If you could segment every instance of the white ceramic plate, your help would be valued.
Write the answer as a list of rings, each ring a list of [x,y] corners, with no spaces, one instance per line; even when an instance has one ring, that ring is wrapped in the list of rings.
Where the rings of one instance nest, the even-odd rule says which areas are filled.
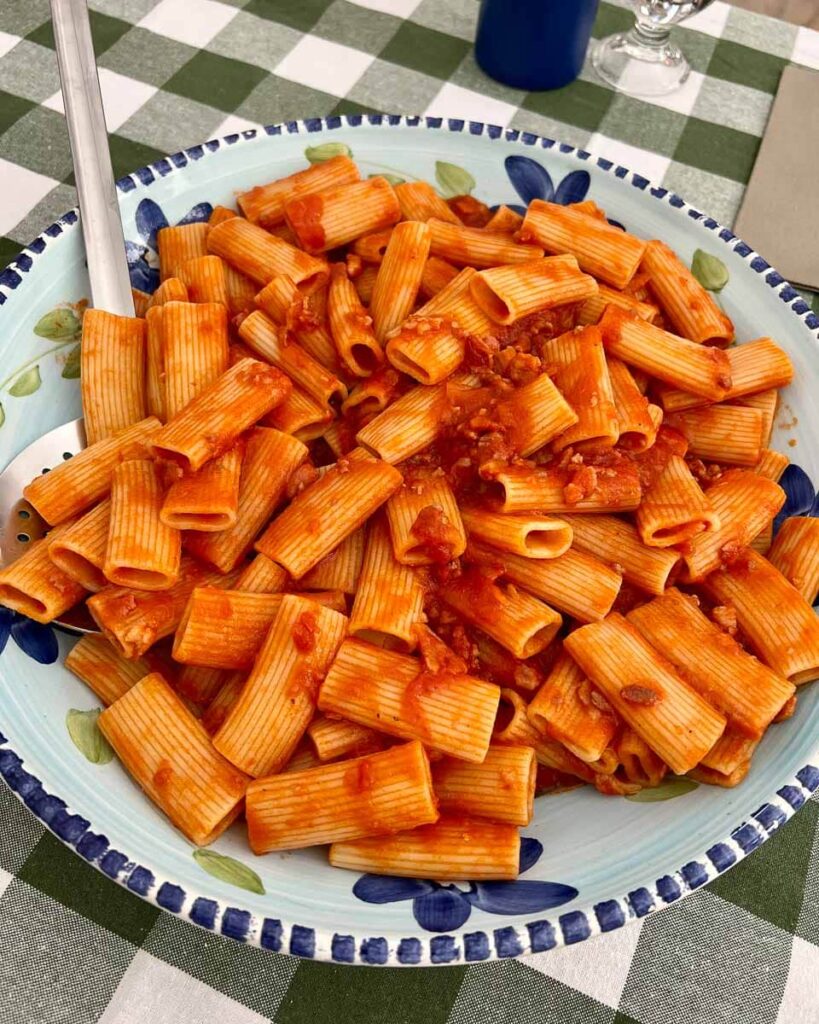
[[[819,688],[803,688],[794,718],[771,729],[760,746],[747,780],[734,790],[671,784],[654,803],[603,797],[589,787],[539,799],[524,847],[528,867],[518,882],[486,885],[366,879],[328,866],[323,849],[254,858],[238,824],[212,848],[227,859],[199,855],[138,790],[115,761],[92,763],[73,742],[65,723],[70,710],[93,710],[97,700],[60,664],[74,639],[0,612],[0,636],[7,639],[0,663],[0,770],[14,790],[57,835],[112,878],[169,911],[236,939],[307,957],[353,963],[428,964],[507,957],[578,941],[664,907],[742,859],[800,807],[819,783]],[[450,119],[349,116],[292,123],[193,147],[120,180],[118,188],[134,284],[150,289],[156,278],[155,229],[167,222],[207,217],[206,203],[232,203],[235,192],[302,168],[307,150],[333,143],[347,145],[364,173],[434,181],[492,204],[526,202],[535,195],[567,203],[589,195],[634,234],[665,239],[688,262],[698,247],[722,259],[731,277],[720,297],[742,340],[769,334],[790,352],[797,379],[785,392],[774,443],[800,465],[786,473],[787,514],[811,514],[819,451],[812,441],[819,433],[817,346],[819,322],[795,290],[732,233],[642,177],[603,159],[528,134]],[[71,315],[46,316],[56,308],[89,295],[77,215],[69,214],[34,241],[0,277],[0,357],[7,376],[1,387],[0,465],[38,436],[81,413],[76,342]]]

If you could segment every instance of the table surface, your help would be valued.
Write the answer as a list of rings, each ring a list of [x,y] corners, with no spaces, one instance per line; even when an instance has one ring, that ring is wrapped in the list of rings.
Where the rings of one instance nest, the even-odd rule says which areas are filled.
[[[600,938],[522,960],[420,971],[342,967],[306,962],[244,946],[186,924],[119,888],[66,849],[3,788],[0,792],[0,983],[2,1024],[188,1024],[192,1022],[334,1024],[491,1024],[495,1022],[642,1024],[817,1024],[819,1014],[819,801],[812,801],[750,858],[679,905]],[[471,0],[92,0],[92,21],[117,175],[207,138],[253,126],[313,115],[380,111],[453,115],[524,129],[582,146],[643,172],[729,225],[738,209],[783,67],[791,60],[819,69],[819,33],[716,3],[676,32],[694,68],[689,82],[674,96],[650,103],[618,95],[599,83],[587,67],[575,84],[556,92],[526,94],[483,77],[470,52],[478,3]],[[76,201],[46,0],[0,0],[0,266]],[[623,3],[602,3],[594,33],[598,37],[631,24]]]

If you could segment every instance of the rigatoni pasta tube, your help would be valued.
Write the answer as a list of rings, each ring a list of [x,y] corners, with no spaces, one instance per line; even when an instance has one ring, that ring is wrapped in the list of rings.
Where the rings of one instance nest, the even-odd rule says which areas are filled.
[[[182,665],[179,669],[174,686],[175,691],[188,702],[188,705],[195,714],[201,713],[202,707],[208,705],[221,688],[226,676],[226,672],[214,668],[196,665]]]
[[[176,462],[183,470],[196,471],[212,458],[228,449],[246,429],[285,399],[292,386],[289,379],[276,368],[252,359],[243,359],[223,374],[153,436],[152,445],[155,455]]]
[[[407,221],[426,221],[433,218],[454,224],[461,224],[460,220],[443,199],[428,182],[422,181],[402,182],[393,188],[400,206],[402,218]]]
[[[440,590],[440,596],[444,603],[462,619],[480,628],[519,659],[531,658],[545,649],[553,640],[562,623],[560,614],[533,596],[510,585],[500,586],[475,568],[467,570]]]
[[[355,288],[362,303],[367,307],[371,299],[376,277],[377,277],[378,267],[373,265],[365,265],[361,273],[353,278]]]
[[[110,516],[110,500],[105,500],[93,509],[49,539],[48,553],[52,561],[64,572],[88,591],[97,592],[109,583],[103,572],[108,539]]]
[[[743,650],[738,643],[703,614],[695,600],[672,587],[665,594],[629,612],[627,618],[656,650],[671,662],[684,679],[727,718],[729,724],[752,738],[759,738],[795,690],[793,686]]]
[[[295,437],[304,442],[323,436],[334,419],[334,412],[330,406],[321,404],[300,389],[294,386],[287,398],[260,421],[263,426],[269,426]]]
[[[705,767],[724,776],[730,776],[740,767],[747,764],[759,743],[759,739],[753,739],[729,726],[714,746],[703,758],[699,767]]]
[[[172,655],[177,662],[223,669],[250,669],[265,637],[281,606],[282,597],[281,593],[257,593],[209,587],[196,587],[192,592],[176,631]]]
[[[364,526],[347,537],[300,579],[299,586],[303,591],[328,590],[337,590],[350,594],[356,593],[363,558],[366,532]]]
[[[247,440],[241,476],[236,520],[233,526],[219,532],[186,534],[185,548],[199,559],[224,573],[230,572],[249,551],[257,535],[283,499],[290,474],[306,460],[308,451],[305,445],[294,437],[271,428],[257,427],[250,431]]]
[[[379,514],[370,522],[363,561],[350,617],[349,632],[363,639],[383,643],[407,652],[411,651],[417,644],[415,629],[423,614],[423,588],[413,569],[396,560],[388,527],[383,515]]]
[[[363,306],[343,264],[335,263],[331,265],[331,274],[327,310],[332,336],[340,358],[346,368],[357,376],[367,376],[383,364],[383,354],[372,328],[372,318]]]
[[[555,438],[563,436],[578,420],[578,415],[546,372],[513,391],[509,398],[499,401],[494,410],[495,418],[505,431],[508,442],[520,456],[525,458]]]
[[[463,555],[466,545],[466,536],[456,499],[444,474],[408,473],[401,485],[389,499],[385,508],[396,559],[405,565],[423,565],[448,562]]]
[[[599,284],[598,292],[584,301],[577,313],[577,325],[597,324],[601,318],[607,306],[611,304],[630,311],[639,317],[653,323],[659,315],[658,307],[650,303],[640,301],[629,293],[610,288],[603,284]]]
[[[244,451],[244,444],[241,439],[234,446],[204,465],[198,472],[181,477],[170,486],[164,497],[160,517],[163,524],[178,530],[191,530],[207,532],[223,531],[234,525],[238,514],[238,501]]]
[[[704,583],[705,590],[722,604],[734,606],[739,626],[760,658],[777,673],[797,685],[815,679],[819,674],[819,619],[797,589],[766,559],[749,548],[740,551],[732,563],[712,573]]]
[[[284,206],[287,200],[296,196],[320,191],[342,184],[358,181],[360,176],[356,165],[349,156],[339,155],[321,163],[313,165],[288,176],[250,189],[237,197],[238,204],[247,219],[268,229],[280,224],[284,217]]]
[[[219,688],[204,711],[200,720],[202,725],[211,736],[215,734],[221,726],[237,699],[246,680],[246,674],[242,672],[233,672],[225,676]]]
[[[458,276],[459,271],[457,267],[437,257],[429,257],[426,262],[419,287],[419,295],[426,300],[429,300],[443,290],[452,280]]]
[[[794,368],[789,356],[771,338],[764,337],[734,346],[725,351],[729,359],[732,384],[725,397],[725,401],[732,401],[762,392],[787,386],[793,378]],[[663,406],[668,412],[681,411],[703,405],[703,398],[675,388],[661,388],[659,392]]]
[[[613,446],[619,438],[619,424],[600,329],[594,325],[574,330],[544,343],[541,354],[546,365],[551,371],[555,384],[577,416],[577,420],[556,439],[554,447],[558,451],[573,445],[583,448],[604,448]]]
[[[289,506],[275,519],[256,543],[256,549],[281,565],[296,579],[300,578],[343,540],[362,525],[376,509],[388,499],[402,483],[402,475],[385,461],[375,459],[359,449],[341,459],[318,480],[295,497]]]
[[[808,604],[813,605],[819,592],[819,519],[812,517],[793,516],[786,519],[781,525],[768,555],[769,561],[799,592]]]
[[[400,217],[400,208],[392,187],[384,178],[377,177],[327,189],[321,192],[293,197],[285,203],[284,212],[287,223],[295,235],[300,246],[308,253],[321,253],[345,244],[363,235],[384,229],[396,223]]]
[[[415,658],[387,651],[356,639],[344,640],[319,692],[318,707],[326,715],[336,715],[403,739],[417,739],[430,747],[465,761],[481,763],[486,755],[499,701],[499,689],[494,685],[466,675],[444,673],[429,674]]]
[[[785,493],[778,484],[749,470],[732,469],[728,471],[705,492],[719,523],[709,531],[695,535],[687,543],[683,552],[688,578],[693,581],[701,580],[722,564],[721,554],[726,548],[735,550],[746,545],[758,535],[780,510],[785,500]]]
[[[170,302],[162,307],[163,329],[163,368],[165,391],[164,415],[166,419],[172,419],[206,388],[214,383],[228,368],[228,327],[226,306],[218,303],[186,303]]]
[[[105,637],[99,634],[88,634],[83,636],[67,655],[64,663],[66,667],[85,683],[106,706],[111,705],[152,670],[146,658],[128,660],[122,657]]]
[[[453,320],[443,317],[430,317],[412,316],[387,340],[386,351],[387,360],[398,370],[409,375],[424,385],[434,385],[443,381],[460,366],[464,359],[466,340],[464,333]]]
[[[662,469],[649,486],[636,513],[635,521],[638,532],[643,543],[650,546],[663,548],[684,543],[697,534],[716,529],[720,526],[720,521],[709,500],[692,474],[685,460],[673,453]]]
[[[188,302],[188,296],[187,288],[182,280],[177,277],[169,277],[162,281],[158,287],[151,296],[145,315],[152,309],[168,302],[175,301]]]
[[[145,387],[145,321],[135,318],[118,316],[99,309],[88,309],[83,317],[81,355],[81,384],[84,424],[87,441],[90,445],[142,420],[146,414]]]
[[[40,475],[24,488],[23,495],[50,525],[55,525],[80,513],[106,496],[110,489],[114,467],[123,459],[139,457],[144,454],[151,439],[162,425],[154,416],[148,418],[102,441],[89,445],[69,460],[62,462],[47,474]]]
[[[646,246],[642,261],[642,269],[648,273],[650,288],[659,301],[671,326],[679,335],[697,343],[712,342],[730,343],[734,337],[734,326],[709,292],[704,288],[668,245],[658,240],[652,240]]]
[[[187,289],[187,301],[194,303],[221,303],[227,311],[230,307],[230,303],[225,269],[226,265],[220,257],[213,255],[205,255],[182,264],[179,270],[179,274]]]
[[[351,252],[366,263],[380,265],[386,252],[392,233],[394,228],[387,229],[364,235],[355,240],[350,247]]]
[[[769,449],[764,449],[761,453],[759,462],[752,468],[755,473],[775,482],[779,482],[790,461],[787,456],[779,452]]]
[[[193,559],[183,556],[180,564],[179,577],[172,587],[163,591],[141,591],[126,587],[111,585],[89,598],[87,607],[99,627],[118,652],[128,659],[140,657],[156,642],[174,632],[181,618],[191,592],[197,586],[217,586],[228,581],[218,573],[208,570]]]
[[[473,267],[465,267],[419,309],[415,314],[420,318],[428,318],[443,317],[451,320],[465,332],[481,337],[494,332],[496,328],[492,320],[475,301],[469,288],[477,272]]]
[[[457,265],[476,267],[491,267],[499,265],[524,263],[541,258],[544,254],[543,249],[537,246],[518,244],[506,236],[446,222],[432,218],[428,222],[431,240],[430,253]]]
[[[342,401],[347,395],[346,386],[333,374],[311,356],[299,345],[287,339],[286,329],[279,327],[261,311],[255,311],[243,320],[239,328],[240,337],[254,353],[275,366],[318,402],[327,404],[334,400]]]
[[[432,765],[433,785],[441,812],[446,815],[457,814],[478,817],[520,826],[529,825],[533,813],[536,766],[535,750],[527,745],[490,745],[485,760],[480,765],[466,763],[450,757],[443,758]]]
[[[649,547],[643,544],[635,528],[630,524],[613,516],[566,515],[566,520],[573,530],[573,546],[595,556],[612,565],[616,564],[626,580],[653,594],[662,594],[671,574],[680,561],[680,554],[676,551]]]
[[[254,777],[277,773],[282,769],[295,749],[314,713],[318,688],[346,632],[347,618],[337,612],[296,595],[284,595],[240,696],[214,738],[214,746],[233,763]]]
[[[505,515],[474,506],[460,508],[462,520],[469,536],[504,551],[531,558],[555,558],[565,553],[572,544],[572,529],[565,521],[531,513]]]
[[[619,614],[612,613],[605,620],[582,627],[565,637],[564,646],[594,684],[598,687],[615,710],[676,773],[682,774],[694,767],[714,744],[725,729],[726,719],[708,703],[676,673],[668,662],[657,654],[630,623]]]
[[[508,206],[500,205],[495,210],[491,218],[484,227],[486,231],[505,232],[515,232],[522,226],[523,220],[523,216]]]
[[[194,222],[186,224],[161,228],[157,233],[157,245],[159,253],[160,277],[162,283],[170,278],[179,278],[181,268],[187,261],[207,255],[207,240],[210,229],[209,224],[202,222]]]
[[[330,864],[360,872],[419,878],[433,877],[441,879],[508,880],[517,878],[520,868],[520,840],[516,826],[497,822],[448,816],[440,819],[437,823],[374,839],[364,839],[333,842],[329,852]]]
[[[254,853],[258,854],[374,835],[381,835],[437,820],[438,814],[432,789],[428,758],[420,743],[412,742],[362,757],[322,766],[306,772],[289,773],[256,780],[248,788],[246,807],[249,843]]]
[[[259,285],[264,285],[277,275],[288,275],[295,284],[310,288],[326,280],[328,272],[326,263],[291,245],[274,235],[241,218],[234,218],[224,222],[211,230],[207,238],[208,251],[220,257]]]
[[[761,410],[728,404],[719,404],[700,409],[694,409],[685,412],[666,414],[664,423],[682,433],[689,443],[689,453],[706,460],[752,467],[758,463],[765,440],[765,419]]]
[[[355,757],[385,749],[387,738],[376,731],[349,721],[327,718],[318,714],[309,724],[306,731],[307,736],[314,747],[317,757],[323,762],[349,757]]]
[[[255,297],[256,304],[278,324],[285,325],[305,351],[326,369],[334,373],[338,370],[338,359],[333,340],[323,323],[324,317],[316,314],[310,307],[309,299],[287,275],[277,275]]]
[[[593,688],[582,670],[567,653],[562,652],[555,662],[546,680],[530,702],[527,711],[529,719],[539,732],[563,744],[567,749],[581,760],[589,763],[599,761],[612,742],[620,724],[616,714],[602,695]]]
[[[722,401],[730,389],[732,381],[729,358],[723,350],[698,344],[676,336],[610,305],[599,323],[606,350],[629,365],[659,379],[714,402]]]
[[[466,559],[480,565],[501,567],[506,578],[557,609],[583,622],[595,621],[604,617],[610,610],[620,590],[622,577],[609,566],[587,553],[571,548],[556,559],[534,559],[504,552],[470,541],[466,554]]]
[[[495,473],[493,483],[500,497],[500,511],[507,512],[540,511],[550,513],[588,512],[615,512],[632,511],[638,508],[642,495],[640,478],[633,461],[621,461],[599,474],[593,466],[563,469],[550,466],[543,468],[512,465]]]
[[[163,421],[166,420],[165,403],[164,356],[164,306],[159,305],[146,311],[145,324],[145,391],[146,413]]]
[[[146,676],[99,716],[98,723],[101,731],[117,753],[124,766],[148,796],[195,845],[203,846],[213,841],[235,820],[240,810],[248,779],[215,750],[206,731],[158,672]]]
[[[61,526],[42,539],[29,543],[21,556],[0,570],[0,604],[41,623],[47,623],[57,618],[80,601],[86,594],[84,587],[55,564],[49,557],[49,546],[65,529]]]
[[[555,256],[529,262],[486,269],[475,275],[470,284],[471,295],[484,311],[498,324],[510,324],[530,314],[558,306],[585,300],[597,292],[597,282],[591,277],[581,272],[573,256]]]
[[[645,743],[635,731],[627,727],[623,727],[613,745],[624,776],[630,782],[639,784],[644,787],[653,787],[659,785],[667,771],[667,766]]]
[[[535,242],[549,253],[569,253],[575,256],[582,270],[614,288],[624,289],[636,272],[645,251],[645,242],[601,220],[568,207],[535,199],[529,204],[520,233],[521,242]]]
[[[236,578],[235,589],[255,593],[276,593],[284,590],[288,580],[287,572],[265,556],[259,554],[249,562]]]
[[[163,494],[158,468],[154,462],[146,460],[128,460],[116,467],[113,473],[108,541],[103,572],[111,583],[140,590],[167,590],[178,578],[181,553],[181,532],[163,523],[160,518]]]
[[[606,361],[619,434],[618,441],[620,447],[631,451],[642,452],[654,444],[659,426],[662,421],[662,410],[657,406],[651,404],[640,391],[630,370],[621,360],[609,357]]]
[[[747,395],[735,400],[740,406],[755,408],[762,412],[764,419],[763,442],[765,446],[770,446],[774,423],[779,401],[779,392],[775,389],[770,389],[751,395]]]
[[[591,766],[582,761],[559,742],[546,736],[537,729],[527,715],[528,708],[524,699],[519,693],[509,687],[501,690],[500,708],[493,731],[493,743],[531,746],[535,751],[538,763],[561,772],[571,774],[587,782],[593,782],[595,777],[594,769],[597,765]]]
[[[394,228],[376,279],[370,304],[370,308],[375,336],[382,344],[390,332],[401,325],[414,306],[430,245],[430,231],[425,223],[418,221],[404,221]]]

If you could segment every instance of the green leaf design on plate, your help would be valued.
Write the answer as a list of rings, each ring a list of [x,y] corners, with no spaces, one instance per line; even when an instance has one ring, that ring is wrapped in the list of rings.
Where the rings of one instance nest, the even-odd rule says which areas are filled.
[[[317,146],[307,147],[305,150],[305,156],[309,163],[313,164],[317,164],[342,155],[352,157],[352,152],[350,148],[347,144],[339,142],[329,142]]]
[[[476,182],[473,176],[462,167],[443,161],[436,161],[435,170],[435,177],[441,191],[445,198],[468,194],[475,188]]]
[[[70,737],[73,743],[89,762],[100,765],[109,763],[114,758],[114,751],[99,729],[98,720],[101,710],[97,709],[83,711],[76,709],[70,709],[66,716],[66,726]]]
[[[40,388],[42,382],[39,370],[39,365],[35,366],[26,371],[16,378],[9,390],[9,394],[15,397],[25,397],[34,393]]]
[[[0,427],[2,427],[5,422],[5,412],[3,408],[2,404],[0,404]]]
[[[66,358],[61,375],[64,379],[79,379],[81,371],[81,346],[78,342],[69,352]]]
[[[56,341],[66,340],[78,334],[81,328],[80,320],[72,309],[63,307],[55,309],[41,317],[34,329],[34,333],[41,337]]]
[[[729,272],[725,264],[718,258],[698,248],[693,255],[691,268],[694,276],[705,289],[715,292],[721,291],[729,281]]]
[[[247,865],[233,858],[208,849],[198,849],[193,851],[193,858],[201,868],[213,876],[232,885],[265,896],[265,889],[258,874]]]
[[[686,777],[678,776],[667,776],[657,787],[644,789],[634,794],[624,797],[629,801],[641,803],[649,803],[665,801],[682,796],[698,788],[698,783]]]
[[[382,178],[386,180],[393,186],[405,183],[406,179],[391,173],[381,173],[379,174],[372,174],[368,176],[370,179],[375,178]]]

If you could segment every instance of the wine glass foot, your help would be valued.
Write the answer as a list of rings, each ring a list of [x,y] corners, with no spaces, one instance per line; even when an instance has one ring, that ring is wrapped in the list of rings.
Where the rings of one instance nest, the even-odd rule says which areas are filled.
[[[662,96],[677,90],[687,79],[691,70],[688,62],[678,47],[669,43],[656,46],[648,46],[633,39],[629,34],[615,34],[600,41],[592,52],[592,65],[600,78],[619,91],[632,96]]]

